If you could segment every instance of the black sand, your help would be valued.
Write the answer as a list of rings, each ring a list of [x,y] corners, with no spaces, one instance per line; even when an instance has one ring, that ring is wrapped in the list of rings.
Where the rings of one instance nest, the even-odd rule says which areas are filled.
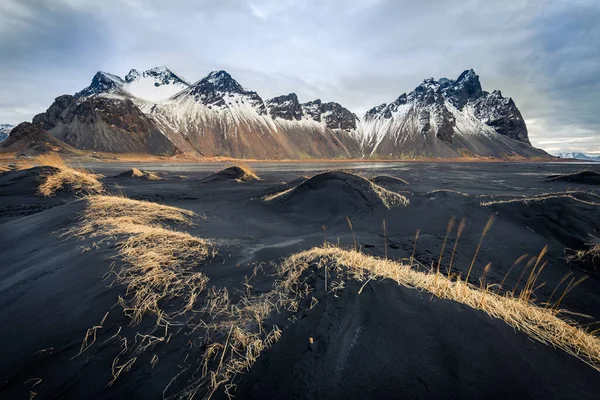
[[[476,284],[487,262],[493,262],[487,283],[499,283],[512,264],[522,253],[537,254],[548,244],[548,264],[538,280],[547,284],[536,292],[538,302],[546,300],[566,272],[589,277],[563,300],[564,308],[592,317],[569,316],[587,324],[600,319],[600,286],[598,273],[591,267],[565,263],[565,248],[583,249],[600,228],[600,198],[592,194],[480,206],[481,202],[572,190],[593,192],[595,185],[560,181],[546,182],[546,176],[572,174],[585,168],[574,164],[449,164],[255,164],[260,181],[240,182],[230,179],[201,183],[222,166],[211,164],[136,165],[97,164],[86,167],[110,177],[131,168],[164,172],[162,181],[149,181],[123,177],[102,180],[110,189],[135,198],[187,208],[207,217],[188,232],[217,241],[221,253],[203,269],[215,287],[242,288],[241,282],[257,263],[273,261],[327,241],[351,247],[353,238],[344,216],[350,216],[357,241],[364,252],[384,256],[382,221],[386,220],[387,255],[397,260],[411,255],[416,230],[421,231],[415,256],[427,266],[438,257],[449,218],[466,219],[467,225],[459,244],[454,267],[465,275],[487,219],[494,213],[496,220],[475,263],[472,282]],[[294,324],[281,315],[272,318],[284,330],[281,340],[263,354],[248,374],[236,380],[239,398],[595,398],[600,391],[599,372],[563,352],[534,341],[497,320],[453,302],[431,299],[430,295],[384,281],[368,283],[361,295],[356,294],[362,284],[350,282],[339,298],[317,292],[320,303]],[[102,279],[116,254],[110,242],[99,250],[81,251],[92,242],[57,237],[61,229],[72,226],[84,206],[75,193],[61,193],[51,198],[36,196],[37,173],[24,171],[0,175],[0,394],[0,398],[29,398],[31,389],[40,398],[160,398],[171,379],[199,357],[203,350],[189,346],[190,337],[174,335],[169,343],[140,356],[134,367],[109,387],[111,363],[119,351],[118,343],[106,342],[121,326],[123,335],[152,328],[152,320],[132,329],[116,302],[125,290]],[[317,190],[302,191],[288,208],[285,203],[267,204],[260,198],[304,183],[304,175],[330,169],[355,167],[370,176],[388,175],[406,180],[410,184],[384,187],[402,192],[410,201],[410,206],[391,209],[372,205],[365,192],[346,191],[338,180],[319,183]],[[109,314],[95,344],[77,357],[86,330],[100,322],[108,310]],[[253,284],[257,291],[266,291],[272,286],[273,276],[260,275]],[[519,274],[510,274],[505,287],[514,287]],[[153,369],[149,363],[153,353],[159,360]],[[449,260],[451,249],[448,245],[444,257]],[[598,172],[599,166],[584,166]],[[310,347],[308,337],[316,338]]]

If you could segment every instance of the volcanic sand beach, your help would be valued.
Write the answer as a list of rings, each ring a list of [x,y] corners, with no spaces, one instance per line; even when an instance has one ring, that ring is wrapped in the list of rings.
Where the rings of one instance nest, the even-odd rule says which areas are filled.
[[[525,263],[547,249],[530,301],[542,308],[548,299],[557,302],[570,282],[581,282],[560,299],[560,319],[573,321],[591,333],[600,326],[600,285],[596,259],[565,260],[573,252],[587,249],[600,228],[600,200],[597,183],[548,178],[588,170],[600,173],[600,165],[563,163],[278,163],[249,163],[257,180],[235,169],[219,173],[232,164],[156,163],[87,163],[80,166],[99,175],[107,196],[120,196],[101,212],[130,224],[117,233],[103,235],[104,230],[115,229],[110,220],[95,223],[92,231],[78,231],[95,204],[81,192],[63,189],[48,197],[38,194],[39,185],[51,171],[45,166],[0,174],[0,242],[2,246],[0,284],[0,398],[114,398],[227,397],[226,390],[239,398],[597,398],[600,388],[599,370],[565,351],[543,343],[478,309],[382,278],[349,276],[340,269],[309,263],[300,280],[309,293],[300,299],[286,297],[277,285],[279,266],[295,253],[325,245],[411,265],[424,273],[438,266],[444,275],[452,258],[452,274],[469,275],[470,287],[504,291],[524,288],[529,272],[522,274]],[[169,276],[171,287],[182,288],[145,309],[139,321],[133,321],[135,296],[145,272],[120,269],[146,255],[122,250],[123,235],[138,239],[140,227],[131,221],[137,202],[129,203],[125,198],[184,209],[181,219],[160,219],[161,239],[145,249],[160,256],[180,239],[189,244],[168,254],[168,263],[185,262],[186,273]],[[216,352],[203,371],[203,361],[211,344]],[[187,286],[192,277],[198,280],[192,300]],[[464,226],[454,254],[457,228],[464,218]],[[514,262],[527,252],[527,257],[507,275]],[[491,215],[495,218],[485,235],[481,235]],[[227,302],[217,304],[227,288]],[[163,207],[158,213],[180,213]],[[244,373],[226,373],[225,366]],[[257,326],[253,318],[262,315]]]

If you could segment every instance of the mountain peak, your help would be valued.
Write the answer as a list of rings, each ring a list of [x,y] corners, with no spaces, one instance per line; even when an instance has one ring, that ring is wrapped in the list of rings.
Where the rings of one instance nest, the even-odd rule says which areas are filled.
[[[98,71],[94,76],[90,85],[75,95],[77,97],[91,96],[103,93],[111,93],[119,89],[125,82],[119,77],[115,75],[102,71]]]
[[[287,95],[283,95],[267,100],[265,103],[270,115],[276,118],[280,118],[288,120],[298,120],[302,119],[303,111],[301,106],[295,93],[291,93]]]
[[[462,72],[454,82],[444,87],[444,92],[449,101],[457,108],[462,110],[465,104],[470,100],[474,100],[484,95],[479,79],[479,76],[475,73],[473,69],[469,69]]]

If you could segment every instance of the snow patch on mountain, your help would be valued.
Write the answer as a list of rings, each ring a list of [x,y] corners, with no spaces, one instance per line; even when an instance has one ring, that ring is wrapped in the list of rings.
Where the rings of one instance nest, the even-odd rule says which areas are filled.
[[[141,72],[135,69],[130,70],[124,79],[116,75],[100,71],[94,77],[90,85],[76,94],[76,97],[86,97],[96,95],[101,95],[105,96],[111,94],[123,98],[131,97],[152,102],[156,102],[168,99],[176,94],[189,87],[189,83],[165,67],[157,67]]]
[[[8,124],[0,124],[0,142],[2,142],[7,139],[11,131],[14,127],[14,125]]]

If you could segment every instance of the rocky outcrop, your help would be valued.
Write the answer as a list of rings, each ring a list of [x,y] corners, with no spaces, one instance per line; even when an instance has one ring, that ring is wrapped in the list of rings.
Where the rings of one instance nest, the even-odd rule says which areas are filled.
[[[14,153],[18,156],[36,156],[42,154],[51,152],[70,153],[76,153],[75,149],[61,141],[55,138],[46,130],[40,125],[27,122],[23,122],[12,129],[11,134],[8,139],[0,143],[0,153]]]
[[[147,153],[155,155],[173,155],[176,149],[169,139],[162,133],[153,120],[145,114],[129,99],[117,99],[95,96],[79,99],[69,95],[64,95],[57,98],[47,111],[34,117],[33,124],[45,129],[58,139],[78,149],[104,152],[125,153]]]
[[[266,101],[268,112],[273,118],[279,118],[292,121],[293,120],[300,121],[303,116],[303,111],[296,94],[292,93],[291,94],[279,96]]]
[[[317,122],[323,122],[327,128],[332,129],[351,131],[355,130],[359,121],[357,116],[353,113],[339,104],[334,102],[324,103],[319,99],[305,103],[301,105],[303,111],[306,116]]]

